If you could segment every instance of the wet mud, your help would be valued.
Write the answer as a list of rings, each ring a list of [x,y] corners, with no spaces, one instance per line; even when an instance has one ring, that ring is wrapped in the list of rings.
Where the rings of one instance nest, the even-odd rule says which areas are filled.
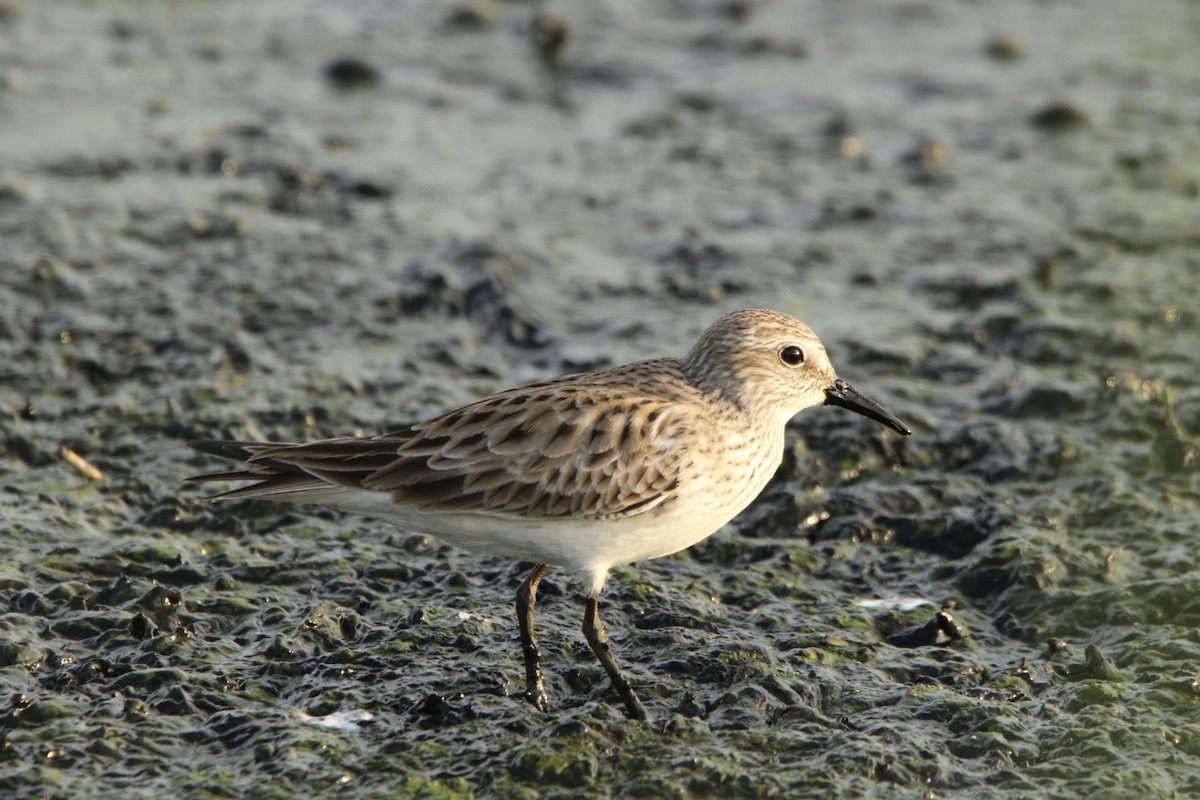
[[[1194,3],[1067,3],[507,2],[15,3],[0,2],[0,789],[3,797],[1186,797],[1200,792],[1199,659],[1197,312],[1200,300],[1200,64]],[[837,408],[805,411],[789,426],[787,458],[771,488],[730,526],[682,554],[614,571],[602,600],[613,647],[655,721],[629,722],[579,631],[584,603],[573,577],[552,570],[539,589],[539,627],[551,714],[525,704],[513,595],[529,566],[457,551],[422,534],[327,511],[241,501],[212,507],[182,478],[215,465],[182,445],[192,437],[307,439],[359,431],[371,435],[522,381],[644,357],[681,353],[725,310],[765,305],[804,319],[822,336],[843,376],[914,427],[906,439]]]

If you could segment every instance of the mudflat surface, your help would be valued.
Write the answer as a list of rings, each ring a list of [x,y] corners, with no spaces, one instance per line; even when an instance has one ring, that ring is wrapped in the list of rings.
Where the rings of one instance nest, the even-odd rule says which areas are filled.
[[[145,3],[0,1],[0,796],[59,797],[1180,797],[1200,794],[1200,661],[1197,313],[1200,302],[1200,15],[1195,2],[584,2]],[[458,551],[419,534],[344,515],[247,502],[210,507],[182,477],[217,466],[182,446],[195,437],[303,439],[388,429],[523,381],[643,357],[679,354],[725,310],[765,305],[805,319],[824,338],[843,377],[913,425],[906,440],[839,409],[811,409],[793,421],[779,478],[741,518],[687,553],[614,571],[604,597],[614,647],[656,721],[628,722],[578,631],[583,599],[570,576],[552,572],[542,588],[540,626],[553,714],[525,705],[511,596],[528,566]],[[944,608],[963,638],[907,648]]]

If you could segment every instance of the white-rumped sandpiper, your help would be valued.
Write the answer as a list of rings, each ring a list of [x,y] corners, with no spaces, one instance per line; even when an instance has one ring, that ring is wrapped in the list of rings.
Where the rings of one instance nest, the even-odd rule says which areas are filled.
[[[709,327],[684,359],[661,358],[547,380],[504,391],[424,422],[371,438],[343,437],[303,444],[199,440],[188,444],[203,452],[247,462],[245,470],[197,476],[191,480],[247,480],[255,483],[211,498],[258,498],[323,505],[386,520],[404,529],[427,533],[464,548],[536,563],[517,592],[517,607],[526,672],[526,697],[541,710],[547,706],[533,615],[538,583],[552,564],[582,575],[587,595],[583,633],[633,718],[647,719],[646,710],[614,660],[598,610],[598,596],[610,568],[677,552],[713,534],[743,509],[763,490],[782,460],[785,423],[800,410],[822,404],[846,407],[908,435],[910,431],[897,418],[838,378],[819,339],[805,324],[778,312],[749,308],[728,314]]]

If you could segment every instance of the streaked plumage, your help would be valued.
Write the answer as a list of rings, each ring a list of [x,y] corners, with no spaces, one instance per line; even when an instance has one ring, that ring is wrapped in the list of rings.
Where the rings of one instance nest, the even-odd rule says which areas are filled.
[[[532,624],[534,597],[546,564],[565,567],[584,576],[589,595],[584,632],[634,717],[645,718],[645,711],[613,661],[598,615],[597,596],[611,567],[677,552],[712,534],[750,503],[772,477],[782,457],[784,423],[801,409],[823,403],[849,407],[907,434],[906,426],[838,379],[818,338],[804,323],[770,310],[742,310],[717,320],[684,359],[662,358],[548,380],[504,391],[433,419],[373,438],[344,437],[304,444],[208,441],[189,443],[197,450],[249,463],[246,470],[198,476],[192,480],[248,480],[256,482],[212,498],[254,497],[320,504],[377,517],[469,549],[532,561],[540,565],[520,589],[518,600],[530,701],[546,707]]]

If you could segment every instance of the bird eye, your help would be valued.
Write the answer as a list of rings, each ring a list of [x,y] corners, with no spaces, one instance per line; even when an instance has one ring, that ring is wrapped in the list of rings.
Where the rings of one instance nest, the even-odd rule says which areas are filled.
[[[803,351],[800,347],[792,345],[784,348],[780,351],[780,357],[783,362],[790,366],[796,366],[804,362],[805,356]]]

